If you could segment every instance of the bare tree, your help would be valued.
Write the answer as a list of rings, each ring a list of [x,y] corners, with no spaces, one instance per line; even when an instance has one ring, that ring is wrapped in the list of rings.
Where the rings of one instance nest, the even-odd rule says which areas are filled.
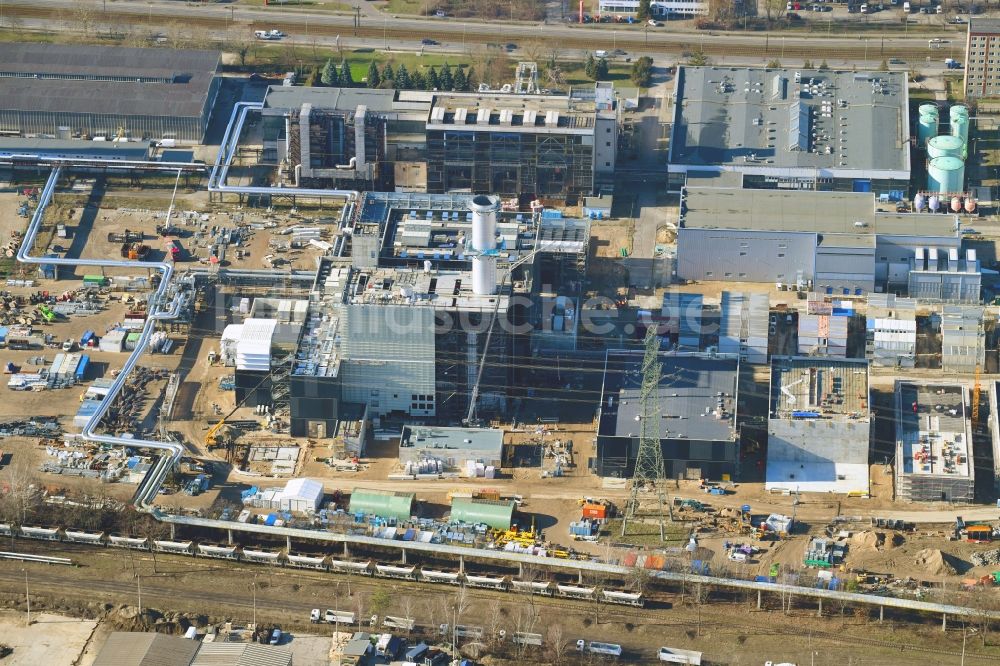
[[[552,662],[557,666],[562,663],[566,653],[568,645],[564,635],[564,629],[562,623],[554,623],[549,625],[547,633],[546,641]]]
[[[414,609],[415,603],[413,597],[409,595],[405,595],[399,599],[399,608],[403,615],[408,621],[412,621],[414,618]],[[410,632],[408,629],[408,635]]]
[[[517,604],[517,609],[514,620],[515,631],[518,633],[534,633],[539,621],[539,612],[533,595],[529,593],[523,596],[521,600]],[[526,646],[522,643],[515,645],[515,652],[519,658],[523,656]]]
[[[760,0],[764,11],[764,15],[768,24],[769,24],[784,17],[787,11],[787,2],[780,0]]]
[[[504,621],[507,614],[507,610],[500,601],[499,599],[495,599],[489,604],[488,621],[488,644],[494,649],[501,641],[500,633],[503,628]]]
[[[32,516],[41,504],[41,496],[36,485],[36,477],[35,472],[27,459],[16,455],[11,464],[5,469],[4,480],[7,487],[7,492],[0,507],[0,512],[6,520],[23,524]]]
[[[228,37],[226,48],[236,54],[239,59],[241,67],[246,67],[249,56],[255,55],[256,40],[251,34],[244,30],[236,30]]]

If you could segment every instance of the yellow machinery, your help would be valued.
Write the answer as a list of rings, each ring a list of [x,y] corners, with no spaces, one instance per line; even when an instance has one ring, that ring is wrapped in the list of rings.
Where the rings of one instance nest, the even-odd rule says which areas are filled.
[[[973,394],[972,399],[972,409],[971,418],[973,426],[974,427],[978,426],[979,420],[979,410],[981,395],[981,366],[977,363],[975,370]]]

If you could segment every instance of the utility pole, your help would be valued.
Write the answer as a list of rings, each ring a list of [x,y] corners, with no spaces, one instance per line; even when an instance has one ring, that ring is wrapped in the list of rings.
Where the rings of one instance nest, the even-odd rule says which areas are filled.
[[[659,398],[659,386],[662,370],[661,365],[658,361],[659,341],[656,332],[656,326],[650,325],[647,329],[644,355],[642,363],[642,381],[640,393],[641,417],[640,441],[631,490],[622,521],[622,538],[626,535],[627,525],[630,520],[635,520],[639,511],[640,500],[639,493],[640,489],[647,486],[657,495],[658,509],[657,515],[661,541],[665,540],[665,520],[664,513],[666,502],[664,485],[665,481],[664,463],[661,445],[661,418]]]
[[[257,576],[255,573],[254,578],[252,585],[253,605],[252,618],[253,624],[256,630],[256,596]]]
[[[30,614],[31,610],[30,605],[30,596],[28,582],[28,574],[27,569],[24,569],[25,582],[26,600],[26,620],[27,626],[31,626],[31,619]],[[964,657],[964,647],[963,649],[963,659]]]

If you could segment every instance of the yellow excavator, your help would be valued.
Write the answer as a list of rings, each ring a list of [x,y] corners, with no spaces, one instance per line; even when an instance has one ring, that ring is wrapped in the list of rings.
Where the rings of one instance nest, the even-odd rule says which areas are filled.
[[[233,409],[219,420],[216,424],[212,425],[205,436],[205,444],[208,450],[223,446],[228,438],[228,431],[224,430],[227,420],[245,403],[246,399],[252,392],[248,392],[244,398],[236,403]]]

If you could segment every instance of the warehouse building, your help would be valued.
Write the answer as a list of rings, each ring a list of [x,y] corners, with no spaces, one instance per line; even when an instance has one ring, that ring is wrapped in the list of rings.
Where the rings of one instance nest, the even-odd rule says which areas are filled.
[[[935,501],[967,503],[974,501],[975,471],[972,461],[972,428],[968,408],[967,389],[964,385],[896,380],[895,386],[896,448],[895,467],[896,497],[903,501]]]
[[[499,92],[461,93],[272,86],[267,93],[263,115],[263,160],[280,166],[284,180],[295,186],[332,185],[336,187],[431,193],[462,192],[539,197],[585,196],[613,186],[619,126],[613,87],[599,84],[593,88],[573,89],[566,95],[518,95]]]
[[[684,190],[677,236],[677,275],[680,280],[780,283],[831,295],[862,295],[871,292],[906,293],[914,263],[928,247],[946,253],[951,249],[959,250],[961,243],[957,215],[904,213],[878,210],[872,193],[797,191],[769,191],[705,187],[689,187]]]
[[[739,360],[734,355],[659,354],[659,361],[662,365],[658,396],[661,419],[661,440],[666,476],[673,479],[735,479],[738,472],[738,436],[736,430],[737,383]],[[640,441],[640,417],[643,409],[640,399],[642,353],[608,351],[600,406],[596,455],[592,465],[597,476],[628,478],[633,474]]]
[[[196,143],[203,141],[221,81],[217,74],[222,55],[217,51],[173,49],[153,49],[17,42],[5,42],[0,48],[0,131],[25,137],[102,139],[126,138],[130,140],[168,139]]]
[[[675,100],[668,169],[672,185],[682,186],[689,172],[736,172],[742,176],[744,187],[891,192],[900,199],[910,183],[910,135],[906,72],[867,72],[680,66],[675,82]]]
[[[869,493],[868,468],[871,418],[867,360],[791,357],[776,357],[772,359],[765,488],[808,492]]]
[[[407,474],[416,474],[426,471],[453,473],[457,472],[472,478],[479,477],[493,478],[500,470],[503,451],[503,431],[496,429],[407,425],[403,427],[399,443],[399,462]]]

